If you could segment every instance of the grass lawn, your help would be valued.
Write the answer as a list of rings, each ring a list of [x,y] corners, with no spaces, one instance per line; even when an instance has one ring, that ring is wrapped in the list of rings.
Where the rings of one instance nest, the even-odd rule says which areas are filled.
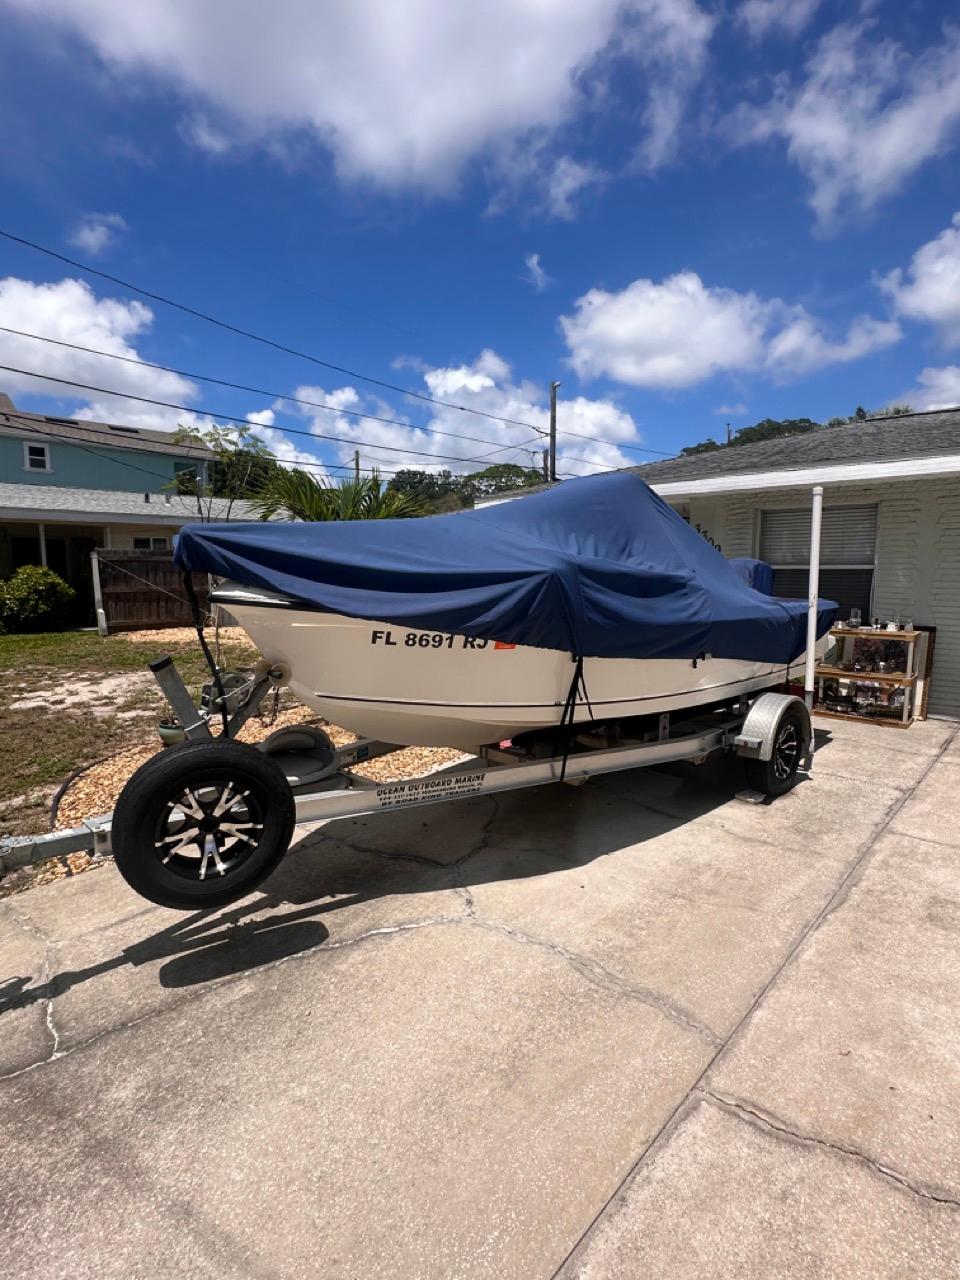
[[[147,670],[147,663],[169,652],[176,657],[179,670],[195,697],[208,673],[198,645],[157,632],[155,642],[134,642],[122,635],[102,637],[94,631],[0,637],[0,670],[3,674],[3,695],[0,699],[0,834],[29,834],[48,830],[50,801],[57,786],[73,771],[128,747],[155,740],[155,722],[167,706]],[[231,668],[250,668],[256,655],[248,645],[225,644],[222,659]],[[18,706],[40,700],[42,705]]]

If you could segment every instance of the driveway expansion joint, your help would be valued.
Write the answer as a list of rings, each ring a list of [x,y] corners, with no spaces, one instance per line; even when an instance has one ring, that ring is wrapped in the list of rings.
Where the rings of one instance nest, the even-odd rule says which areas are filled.
[[[559,1280],[592,1235],[613,1204],[617,1202],[637,1176],[647,1160],[687,1116],[710,1073],[748,1025],[770,991],[828,917],[847,900],[850,889],[859,881],[879,840],[890,827],[896,816],[947,753],[960,733],[959,725],[943,743],[912,786],[892,802],[849,864],[826,901],[802,929],[742,1015],[660,1127],[641,1150],[616,1189],[599,1209],[553,1274],[550,1280]],[[951,1205],[960,1203],[946,1196],[941,1201]],[[918,1195],[936,1196],[917,1190]],[[915,1189],[908,1183],[903,1183],[907,1189]]]
[[[705,1103],[734,1116],[759,1131],[803,1145],[826,1149],[842,1157],[862,1163],[877,1175],[920,1198],[960,1210],[960,1200],[949,1194],[945,1188],[932,1187],[888,1166],[864,1152],[817,1135],[803,1133],[752,1102],[719,1094],[707,1088],[697,1087],[694,1094]]]

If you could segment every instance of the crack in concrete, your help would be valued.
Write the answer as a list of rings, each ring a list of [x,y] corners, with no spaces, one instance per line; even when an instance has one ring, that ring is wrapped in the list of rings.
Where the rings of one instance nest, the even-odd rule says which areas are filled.
[[[46,946],[55,941],[46,934],[27,916],[22,915],[20,911],[14,907],[11,899],[5,899],[0,906],[4,914],[9,914],[14,923],[20,927],[24,932],[38,940]]]
[[[200,999],[232,983],[246,979],[250,972],[265,973],[288,963],[322,953],[342,950],[361,944],[372,938],[438,926],[464,924],[462,918],[451,916],[437,916],[395,925],[378,926],[361,934],[335,942],[326,942],[257,966],[255,970],[245,970],[209,982],[193,991],[185,992],[181,999],[159,1008],[153,1009],[125,1023],[106,1028],[64,1049],[59,1049],[60,1037],[52,1026],[56,1038],[53,1053],[47,1057],[0,1076],[0,1083],[11,1080],[82,1050],[108,1036],[116,1035],[151,1019],[172,1011],[195,999]]]
[[[720,1037],[691,1013],[664,994],[621,977],[590,957],[574,952],[551,940],[535,936],[501,923],[478,917],[474,898],[463,872],[464,864],[488,850],[500,809],[497,796],[490,796],[491,811],[484,823],[476,846],[452,862],[442,862],[417,855],[390,853],[359,845],[355,841],[341,840],[341,844],[356,852],[389,859],[425,863],[435,868],[452,871],[459,882],[453,889],[464,903],[464,922],[498,933],[525,944],[539,947],[561,958],[581,976],[599,988],[634,999],[646,1004],[676,1024],[704,1039],[713,1046],[720,1045]]]
[[[950,1195],[942,1188],[933,1188],[898,1171],[859,1150],[816,1135],[802,1133],[757,1105],[743,1100],[721,1095],[709,1089],[696,1088],[695,1093],[707,1103],[736,1117],[761,1132],[772,1133],[803,1145],[820,1147],[863,1164],[879,1176],[923,1199],[960,1209],[960,1200]]]
[[[657,1147],[666,1141],[688,1112],[696,1095],[703,1092],[703,1082],[749,1023],[769,992],[799,954],[807,942],[836,909],[845,903],[851,889],[864,873],[875,847],[894,819],[945,755],[960,732],[959,726],[946,739],[912,787],[891,803],[841,876],[832,894],[801,930],[765,983],[756,994],[742,1016],[713,1054],[689,1088],[639,1153],[619,1185],[600,1208],[554,1272],[550,1280],[558,1280],[578,1252],[582,1249],[612,1205],[622,1194]]]
[[[55,995],[52,984],[54,978],[52,956],[56,943],[51,939],[28,918],[24,916],[8,902],[5,901],[3,913],[28,936],[41,943],[43,948],[41,964],[40,982],[50,993],[44,1002],[44,1022],[51,1041],[51,1050],[48,1056],[40,1061],[44,1063],[49,1062],[63,1055],[60,1046],[60,1034],[56,1025],[54,1013],[54,1003]]]
[[[500,923],[473,916],[472,922],[476,927],[505,936],[515,941],[542,949],[562,959],[578,973],[594,985],[615,994],[627,996],[651,1007],[673,1022],[694,1033],[715,1047],[721,1045],[720,1037],[687,1010],[658,991],[632,982],[614,973],[592,958],[573,952],[559,944]]]
[[[906,832],[892,826],[890,834],[902,836],[906,839],[923,843],[928,843],[940,848],[956,852],[958,851],[958,846],[956,842],[941,841],[929,836],[922,836],[913,832]]]

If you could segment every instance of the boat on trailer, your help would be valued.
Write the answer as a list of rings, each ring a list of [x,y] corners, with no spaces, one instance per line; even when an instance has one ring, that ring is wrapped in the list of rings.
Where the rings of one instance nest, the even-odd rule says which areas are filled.
[[[210,594],[210,602],[227,609],[270,663],[288,673],[289,687],[301,701],[331,722],[367,737],[405,745],[448,747],[474,752],[483,746],[558,725],[569,692],[573,670],[570,653],[327,613],[280,594],[227,582]],[[675,712],[749,696],[803,675],[803,656],[782,664],[712,657],[704,652],[699,657],[646,659],[588,657],[583,660],[582,691],[570,719],[577,724]],[[817,643],[821,654],[830,642],[826,636]]]
[[[187,526],[177,539],[176,558],[196,607],[190,574],[201,571],[224,580],[211,599],[231,609],[264,656],[252,679],[219,669],[197,625],[212,677],[203,706],[196,707],[169,657],[150,664],[178,721],[172,730],[184,743],[151,758],[128,781],[113,813],[79,828],[0,847],[0,871],[46,856],[89,847],[112,851],[119,870],[137,891],[154,903],[189,910],[219,907],[248,893],[269,875],[285,854],[296,825],[506,791],[734,750],[743,757],[754,796],[777,796],[792,787],[813,739],[805,702],[777,689],[798,672],[807,648],[823,648],[837,606],[825,601],[783,601],[757,590],[634,474],[617,473],[565,483],[557,489],[486,509],[424,519],[321,524],[239,523]],[[236,742],[235,734],[269,691],[286,684],[321,715],[360,734],[358,741],[337,749],[321,729],[280,730],[259,749]],[[368,782],[351,767],[402,745],[454,745],[474,757],[438,774],[387,784]]]

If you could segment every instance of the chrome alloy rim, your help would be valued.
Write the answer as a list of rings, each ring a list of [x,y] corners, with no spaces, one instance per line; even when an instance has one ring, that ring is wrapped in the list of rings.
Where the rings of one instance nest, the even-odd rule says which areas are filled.
[[[154,849],[162,864],[178,876],[193,881],[222,877],[233,871],[257,850],[263,829],[263,812],[255,796],[232,779],[225,778],[192,786],[184,786],[165,804],[157,821]]]
[[[800,740],[796,725],[792,720],[781,727],[776,738],[773,755],[774,773],[779,780],[785,780],[791,776],[797,766],[800,749]]]

